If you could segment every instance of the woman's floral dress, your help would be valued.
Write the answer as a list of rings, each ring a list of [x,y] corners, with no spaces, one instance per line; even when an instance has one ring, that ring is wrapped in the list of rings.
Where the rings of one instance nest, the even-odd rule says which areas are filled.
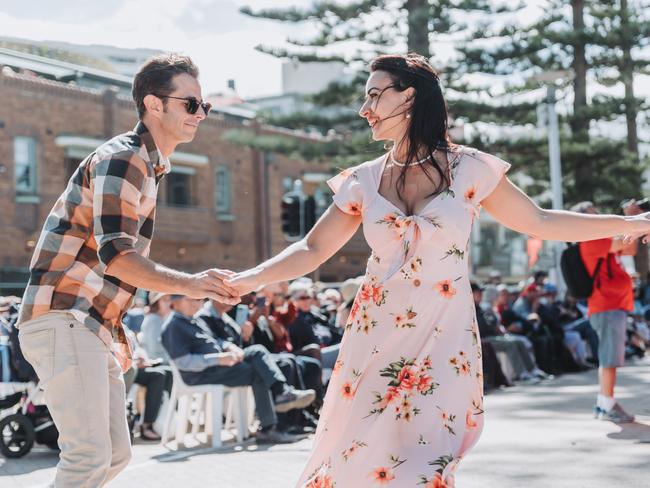
[[[496,157],[466,147],[459,147],[449,155],[452,180],[450,188],[435,197],[417,215],[407,216],[377,192],[387,155],[344,171],[327,182],[334,192],[334,202],[345,213],[362,216],[364,236],[372,249],[364,282],[354,302],[325,400],[311,455],[297,486],[303,488],[357,488],[381,486],[397,488],[450,488],[454,486],[454,473],[462,457],[478,441],[483,421],[481,349],[469,279],[468,250],[471,227],[480,210],[480,202],[491,193],[510,165]]]

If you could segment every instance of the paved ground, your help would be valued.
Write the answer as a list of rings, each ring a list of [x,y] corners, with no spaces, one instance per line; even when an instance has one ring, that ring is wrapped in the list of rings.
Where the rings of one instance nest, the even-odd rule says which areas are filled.
[[[622,369],[618,394],[627,408],[637,414],[637,423],[622,427],[594,420],[590,412],[596,392],[596,372],[565,376],[541,385],[512,388],[486,396],[487,422],[481,441],[461,465],[457,478],[458,488],[498,487],[503,488],[607,488],[650,487],[650,358],[627,365]],[[254,443],[228,447],[218,451],[201,447],[183,451],[169,451],[158,445],[135,444],[132,464],[110,486],[118,488],[212,487],[221,488],[292,488],[309,451],[311,440],[306,440],[293,445],[257,448]],[[57,455],[45,450],[37,449],[21,460],[0,460],[0,488],[43,486],[52,477]]]

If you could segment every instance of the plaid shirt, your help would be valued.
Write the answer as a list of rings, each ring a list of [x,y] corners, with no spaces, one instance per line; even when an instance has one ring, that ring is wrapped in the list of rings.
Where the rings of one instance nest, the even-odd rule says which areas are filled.
[[[113,351],[124,371],[130,366],[132,355],[130,346],[121,323],[122,314],[130,307],[136,288],[105,273],[106,268],[116,257],[129,253],[148,256],[153,232],[158,182],[170,169],[169,161],[163,158],[144,124],[140,121],[133,131],[118,136],[103,144],[82,161],[47,218],[30,264],[30,279],[23,298],[18,324],[21,324],[53,310],[70,312],[96,334]]]

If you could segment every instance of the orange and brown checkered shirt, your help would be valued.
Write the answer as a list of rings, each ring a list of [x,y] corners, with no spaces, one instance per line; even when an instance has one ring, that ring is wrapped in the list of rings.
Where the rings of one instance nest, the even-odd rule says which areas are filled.
[[[122,314],[130,307],[136,288],[104,272],[110,262],[118,256],[130,253],[148,256],[154,225],[158,182],[170,169],[169,161],[162,156],[145,125],[141,121],[134,130],[115,137],[102,145],[82,161],[48,216],[35,249],[30,266],[30,279],[23,298],[18,323],[23,324],[49,311],[68,311],[95,333],[113,352],[125,371],[131,365],[131,350],[121,323]]]

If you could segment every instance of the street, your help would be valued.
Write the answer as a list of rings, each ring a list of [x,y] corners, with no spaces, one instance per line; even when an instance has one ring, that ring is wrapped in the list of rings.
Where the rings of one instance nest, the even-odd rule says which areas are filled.
[[[457,476],[457,488],[497,487],[502,488],[609,488],[613,486],[622,488],[650,486],[650,357],[640,361],[629,362],[621,371],[617,396],[626,408],[637,415],[637,423],[621,427],[611,423],[594,420],[591,411],[597,388],[597,371],[565,375],[557,379],[534,386],[519,386],[489,394],[486,398],[486,426],[480,442],[462,463]],[[136,443],[132,463],[110,486],[122,488],[209,487],[240,488],[246,487],[275,488],[292,488],[309,453],[311,439],[296,444],[258,448],[251,440],[239,446],[230,445],[218,451],[202,447],[180,451],[170,451],[158,445]],[[3,488],[43,486],[52,478],[57,455],[39,447],[20,460],[0,459],[0,484]]]

